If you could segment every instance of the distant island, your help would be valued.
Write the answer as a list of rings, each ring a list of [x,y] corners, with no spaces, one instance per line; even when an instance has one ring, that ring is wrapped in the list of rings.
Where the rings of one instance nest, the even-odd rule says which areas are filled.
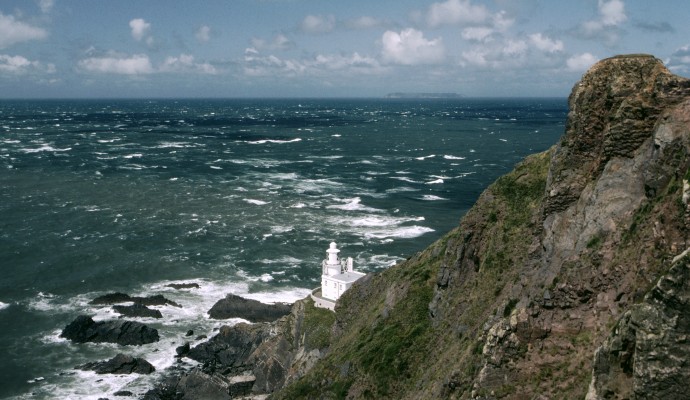
[[[453,99],[462,98],[463,96],[457,93],[414,93],[398,92],[390,93],[384,96],[384,98],[391,99]]]

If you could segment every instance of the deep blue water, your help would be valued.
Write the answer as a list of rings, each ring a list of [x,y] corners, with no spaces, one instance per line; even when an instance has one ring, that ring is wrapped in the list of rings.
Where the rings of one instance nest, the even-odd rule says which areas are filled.
[[[153,377],[103,377],[71,369],[77,364],[111,357],[119,351],[147,357],[159,370],[173,363],[174,348],[188,329],[211,335],[221,323],[207,320],[205,313],[215,301],[230,292],[267,301],[296,300],[320,283],[320,262],[330,241],[337,241],[344,257],[353,256],[356,268],[366,272],[378,271],[419,251],[455,226],[485,187],[527,155],[547,149],[562,135],[567,111],[566,99],[367,100],[210,100],[0,101],[0,327],[0,340],[7,352],[0,366],[0,398],[99,398],[123,388],[140,394]],[[163,321],[145,321],[162,331],[160,343],[128,349],[109,345],[75,345],[58,338],[61,329],[79,313],[94,314],[98,320],[118,317],[108,308],[94,308],[85,304],[97,295],[112,291],[146,295],[160,293],[184,305],[182,309],[162,308]],[[164,286],[172,282],[198,282],[202,288],[178,291]]]

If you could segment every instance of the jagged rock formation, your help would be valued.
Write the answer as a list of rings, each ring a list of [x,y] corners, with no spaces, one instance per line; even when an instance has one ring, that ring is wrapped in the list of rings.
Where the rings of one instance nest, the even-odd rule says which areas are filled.
[[[185,346],[178,347],[178,355],[192,359],[200,363],[200,367],[179,375],[171,377],[146,394],[145,398],[150,400],[159,399],[163,400],[185,398],[228,399],[253,393],[271,393],[302,376],[323,356],[323,352],[329,345],[330,328],[335,318],[332,312],[328,310],[315,308],[311,298],[294,303],[290,314],[271,323],[241,324],[222,327],[219,333],[207,341],[192,348]]]
[[[246,299],[236,295],[228,294],[225,298],[220,300],[214,304],[208,313],[210,318],[217,319],[242,318],[252,322],[272,322],[290,313],[292,305],[283,303],[269,304],[262,303],[256,300]]]
[[[88,342],[97,343],[101,343],[105,342],[123,345],[139,345],[157,342],[159,339],[158,331],[145,325],[135,321],[94,321],[90,316],[80,315],[63,329],[60,336],[78,343],[84,343]]]
[[[549,151],[530,157],[487,189],[457,228],[424,251],[394,267],[360,281],[338,302],[329,351],[306,375],[278,393],[275,398],[517,398],[681,398],[689,367],[680,355],[690,351],[685,338],[686,327],[687,276],[676,263],[669,271],[672,258],[690,246],[690,184],[690,81],[670,73],[659,60],[645,54],[608,58],[592,67],[575,86],[569,99],[570,112],[563,139]]]
[[[86,370],[92,370],[99,374],[129,374],[133,373],[142,374],[149,374],[155,371],[155,367],[143,358],[136,358],[120,353],[113,358],[106,361],[88,363],[76,367],[77,369]]]

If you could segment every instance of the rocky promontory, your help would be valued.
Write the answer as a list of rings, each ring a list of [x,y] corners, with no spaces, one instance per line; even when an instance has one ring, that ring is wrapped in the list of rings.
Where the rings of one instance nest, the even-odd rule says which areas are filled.
[[[208,313],[211,319],[220,319],[239,318],[254,322],[271,322],[290,313],[292,305],[283,303],[270,304],[262,303],[256,300],[248,299],[232,294],[229,294],[224,298],[215,303]]]
[[[198,367],[170,376],[144,397],[148,399],[208,398],[228,399],[249,394],[270,394],[273,399],[372,398],[407,399],[540,399],[563,398],[612,399],[685,399],[689,377],[690,293],[690,184],[690,80],[672,74],[661,61],[647,54],[611,57],[594,65],[572,89],[565,132],[560,141],[548,151],[530,156],[487,188],[457,227],[423,251],[386,270],[360,279],[339,299],[334,312],[315,308],[309,298],[295,303],[290,313],[276,321],[223,327],[214,338],[178,353],[201,363]]]
[[[88,342],[97,343],[116,343],[122,345],[140,345],[159,341],[158,331],[143,324],[135,321],[124,321],[120,320],[112,321],[94,321],[91,317],[84,315],[80,315],[72,322],[65,327],[59,337],[68,339],[76,343],[84,343]]]

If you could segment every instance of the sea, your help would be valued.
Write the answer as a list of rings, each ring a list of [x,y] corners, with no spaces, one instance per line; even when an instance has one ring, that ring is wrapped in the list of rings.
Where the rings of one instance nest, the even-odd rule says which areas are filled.
[[[0,100],[0,343],[4,353],[0,365],[0,399],[99,399],[124,389],[140,396],[170,367],[193,367],[193,360],[175,361],[175,348],[189,341],[192,346],[215,334],[220,326],[242,320],[210,321],[207,312],[216,301],[230,293],[265,302],[291,302],[305,297],[320,284],[321,264],[330,242],[336,242],[343,257],[353,257],[356,270],[369,273],[379,272],[424,249],[454,227],[487,186],[528,155],[548,149],[563,135],[567,111],[566,98],[451,99],[208,99],[98,100]],[[142,296],[161,294],[182,306],[157,306],[164,318],[139,320],[159,330],[161,341],[149,345],[75,344],[60,337],[61,330],[81,313],[103,321],[120,317],[111,307],[88,305],[93,298],[113,291]],[[144,357],[157,369],[152,375],[100,375],[74,368],[85,363],[110,359],[118,353]],[[174,289],[167,284],[196,283],[198,288]]]

